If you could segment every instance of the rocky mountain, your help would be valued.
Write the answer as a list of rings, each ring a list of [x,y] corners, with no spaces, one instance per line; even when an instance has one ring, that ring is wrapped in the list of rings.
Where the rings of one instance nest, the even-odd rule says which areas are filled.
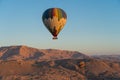
[[[0,50],[0,80],[120,80],[120,62],[116,61],[107,60],[99,59],[95,57],[93,57],[93,58],[76,51],[59,50],[53,49],[38,49],[30,47],[24,46],[10,46],[6,47],[1,47]]]
[[[61,59],[78,59],[89,58],[89,56],[87,56],[79,52],[75,51],[60,50],[52,49],[38,49],[30,47],[24,46],[11,46],[7,47],[1,47],[0,50],[0,60],[22,60],[20,59],[25,60],[46,60]]]
[[[119,80],[120,78],[120,62],[115,62],[106,60],[94,59],[90,59],[92,60],[88,60],[86,63],[86,73],[88,80],[90,79],[91,80]]]

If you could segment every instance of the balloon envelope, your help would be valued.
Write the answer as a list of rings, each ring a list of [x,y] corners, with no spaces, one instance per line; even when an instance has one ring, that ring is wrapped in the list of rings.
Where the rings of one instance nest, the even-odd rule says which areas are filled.
[[[57,39],[57,36],[59,33],[63,28],[66,23],[67,17],[66,13],[61,9],[59,8],[50,8],[46,10],[43,14],[42,19],[44,24],[49,31],[53,36],[53,39]]]

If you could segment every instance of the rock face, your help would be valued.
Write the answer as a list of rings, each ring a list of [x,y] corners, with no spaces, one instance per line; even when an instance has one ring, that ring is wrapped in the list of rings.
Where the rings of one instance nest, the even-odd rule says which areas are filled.
[[[25,46],[11,46],[7,47],[1,47],[0,50],[0,80],[120,80],[120,61],[114,61],[102,59],[100,59],[93,57],[94,58],[85,55],[79,52],[75,51],[58,50],[52,49],[38,49]]]

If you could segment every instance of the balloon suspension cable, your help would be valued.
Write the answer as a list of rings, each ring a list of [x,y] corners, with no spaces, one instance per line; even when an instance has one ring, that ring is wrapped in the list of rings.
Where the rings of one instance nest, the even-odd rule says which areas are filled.
[[[51,39],[56,40],[58,39],[57,36],[55,36]]]

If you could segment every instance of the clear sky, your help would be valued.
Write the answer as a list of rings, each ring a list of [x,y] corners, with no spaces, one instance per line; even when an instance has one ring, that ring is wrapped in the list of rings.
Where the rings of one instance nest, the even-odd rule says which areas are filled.
[[[86,54],[116,54],[120,53],[120,0],[0,0],[0,46],[21,45],[25,45],[42,49],[46,49],[51,48],[67,50],[73,50],[82,52]],[[43,13],[46,9],[51,8],[51,7],[55,7],[62,8],[67,14],[67,22],[64,28],[60,33],[58,36],[58,40],[52,40],[52,36],[51,35],[45,27],[42,22],[41,18]]]

